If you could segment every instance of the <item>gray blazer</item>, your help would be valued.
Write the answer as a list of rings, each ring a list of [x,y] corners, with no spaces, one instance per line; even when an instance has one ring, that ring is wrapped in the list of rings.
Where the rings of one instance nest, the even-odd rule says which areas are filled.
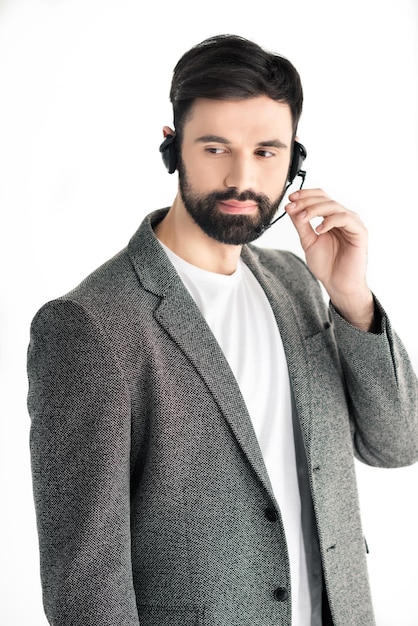
[[[28,358],[31,461],[39,537],[44,608],[52,626],[290,626],[291,587],[287,549],[280,513],[243,398],[232,373],[211,331],[153,234],[151,222],[162,218],[163,210],[147,217],[126,248],[67,295],[43,306],[33,320]],[[303,262],[291,253],[262,249],[249,244],[241,254],[268,296],[284,343],[297,415],[303,436],[327,593],[335,626],[369,626],[374,625],[352,455],[373,466],[396,467],[417,461],[417,382],[404,349],[379,304],[382,332],[373,335],[353,328],[325,305],[320,287]]]

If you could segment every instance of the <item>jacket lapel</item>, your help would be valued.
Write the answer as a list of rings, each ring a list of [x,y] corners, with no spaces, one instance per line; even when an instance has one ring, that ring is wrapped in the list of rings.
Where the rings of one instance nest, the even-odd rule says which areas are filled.
[[[238,385],[225,357],[209,327],[189,294],[182,288],[181,292],[173,293],[164,298],[155,313],[155,317],[190,361],[205,383],[230,426],[237,441],[253,467],[261,481],[273,498],[273,493],[259,446],[250,417]]]
[[[275,501],[273,492],[262,455],[248,411],[238,385],[227,361],[214,336],[194,301],[182,282],[153,233],[152,225],[165,215],[164,210],[150,215],[143,223],[130,242],[128,250],[135,269],[144,287],[161,298],[159,306],[155,309],[154,317],[183,352],[205,383],[231,428],[238,443],[273,501]]]

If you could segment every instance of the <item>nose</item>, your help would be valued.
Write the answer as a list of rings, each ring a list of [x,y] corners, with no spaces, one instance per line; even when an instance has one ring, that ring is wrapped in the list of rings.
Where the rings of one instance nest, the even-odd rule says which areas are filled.
[[[255,190],[256,186],[254,176],[254,169],[249,159],[242,157],[240,158],[236,157],[235,159],[231,160],[229,168],[224,179],[224,183],[227,188],[235,188],[240,193],[247,190]]]

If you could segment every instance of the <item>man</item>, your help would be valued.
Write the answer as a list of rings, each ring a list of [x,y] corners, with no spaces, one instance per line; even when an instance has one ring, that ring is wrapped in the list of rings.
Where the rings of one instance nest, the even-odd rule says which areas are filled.
[[[32,467],[40,546],[45,613],[53,626],[318,626],[371,626],[374,622],[366,569],[366,553],[357,500],[353,455],[371,465],[392,468],[417,461],[417,382],[404,349],[366,283],[367,233],[359,217],[318,190],[304,189],[291,194],[286,210],[299,235],[307,264],[287,252],[266,250],[251,244],[272,222],[288,184],[299,171],[305,152],[295,139],[303,101],[299,75],[288,61],[237,36],[216,36],[185,52],[174,70],[171,92],[175,128],[164,127],[163,158],[170,172],[178,169],[179,191],[171,207],[149,214],[127,247],[68,294],[43,306],[33,321],[28,361]],[[318,280],[325,287],[331,303],[325,303]],[[320,217],[324,220],[314,231],[310,220]]]

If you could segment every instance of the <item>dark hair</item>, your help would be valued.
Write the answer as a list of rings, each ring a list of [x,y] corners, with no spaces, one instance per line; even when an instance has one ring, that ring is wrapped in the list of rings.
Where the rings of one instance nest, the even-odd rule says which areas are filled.
[[[234,35],[219,35],[205,40],[193,47],[182,56],[174,68],[170,92],[170,99],[173,106],[174,124],[179,142],[181,139],[183,127],[195,99],[199,98],[220,99],[243,99],[266,95],[271,98],[290,105],[294,134],[302,111],[303,95],[300,77],[296,69],[286,58],[265,50],[255,43],[242,37]]]

